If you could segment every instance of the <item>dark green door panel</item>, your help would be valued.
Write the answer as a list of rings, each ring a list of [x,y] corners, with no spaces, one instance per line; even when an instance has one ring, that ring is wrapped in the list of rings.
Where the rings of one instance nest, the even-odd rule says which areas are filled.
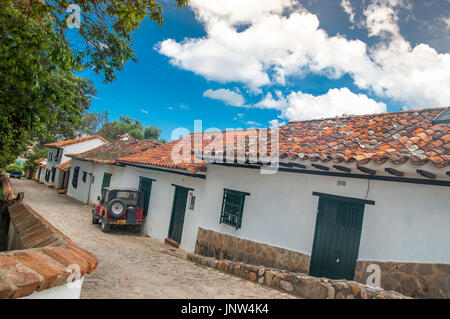
[[[139,191],[142,191],[144,196],[144,200],[143,198],[144,203],[144,207],[143,214],[144,212],[144,217],[146,217],[148,212],[149,203],[151,192],[152,185],[152,181],[153,180],[141,177],[140,178],[139,187]]]
[[[181,241],[183,227],[187,200],[188,193],[188,189],[180,187],[176,187],[175,192],[172,212],[170,225],[169,230],[169,238],[173,240],[178,243],[182,242]]]
[[[364,204],[350,202],[334,199],[321,197],[319,203],[313,247],[310,266],[310,275],[318,277],[324,277],[332,279],[342,279],[353,280],[359,249],[364,211]]]

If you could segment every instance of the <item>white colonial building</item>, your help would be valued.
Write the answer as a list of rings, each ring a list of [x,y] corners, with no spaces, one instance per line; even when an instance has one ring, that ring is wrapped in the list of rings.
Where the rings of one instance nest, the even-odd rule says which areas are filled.
[[[86,202],[93,202],[107,180],[109,186],[141,189],[145,196],[145,234],[188,251],[221,259],[227,259],[335,279],[347,279],[365,283],[375,266],[381,272],[381,287],[417,297],[450,298],[450,251],[447,246],[450,241],[450,168],[450,126],[443,108],[425,110],[292,122],[279,128],[279,139],[274,139],[275,130],[258,130],[269,136],[269,151],[278,144],[279,162],[276,169],[267,170],[261,161],[252,162],[251,150],[256,150],[256,158],[264,158],[262,140],[254,141],[255,131],[235,131],[237,138],[213,146],[208,138],[199,133],[131,155],[118,156],[119,152],[115,152],[114,165],[96,164],[95,156],[72,156],[71,175],[76,176],[77,187],[69,188],[69,195]],[[173,156],[184,151],[187,144],[189,149],[181,163]],[[227,152],[229,160],[222,162],[216,160]],[[240,150],[245,150],[242,162],[238,161]],[[239,140],[245,142],[239,148]]]
[[[63,188],[64,184],[64,180],[69,177],[65,175],[65,171],[57,168],[58,165],[63,164],[70,160],[66,155],[69,154],[78,154],[108,143],[108,141],[97,135],[80,138],[50,143],[45,145],[49,150],[45,172],[41,176],[40,180],[50,187]]]
[[[72,197],[84,203],[93,203],[97,202],[97,197],[100,196],[102,188],[110,186],[111,180],[116,178],[116,173],[121,171],[122,167],[118,166],[115,160],[119,157],[124,156],[128,156],[145,151],[159,145],[157,142],[150,140],[126,140],[114,141],[105,145],[100,146],[89,151],[77,154],[68,154],[67,156],[71,158],[71,162],[67,169],[70,173],[70,180],[68,181],[67,194]]]
[[[364,283],[370,274],[368,266],[374,264],[380,266],[382,277],[382,287],[421,297],[450,297],[450,251],[447,246],[450,239],[450,188],[450,138],[448,122],[434,119],[444,110],[439,109],[349,117],[310,121],[292,122],[280,128],[280,165],[275,174],[261,174],[261,164],[224,163],[178,164],[172,160],[172,151],[179,141],[168,143],[145,152],[116,160],[125,167],[116,171],[111,186],[143,188],[148,192],[148,212],[144,230],[146,234],[189,251],[209,256],[266,265],[336,279],[353,279]]]

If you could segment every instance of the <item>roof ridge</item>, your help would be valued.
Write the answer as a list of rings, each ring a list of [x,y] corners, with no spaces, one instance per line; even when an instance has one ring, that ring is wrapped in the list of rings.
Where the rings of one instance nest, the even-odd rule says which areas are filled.
[[[410,110],[406,110],[394,112],[388,112],[378,113],[366,114],[352,115],[340,116],[323,118],[319,119],[299,120],[289,121],[288,124],[299,123],[314,122],[331,120],[344,119],[352,118],[373,117],[391,115],[398,114],[422,112],[427,112],[435,110],[443,110],[449,107],[450,106],[445,106],[447,107],[437,107],[421,109]]]

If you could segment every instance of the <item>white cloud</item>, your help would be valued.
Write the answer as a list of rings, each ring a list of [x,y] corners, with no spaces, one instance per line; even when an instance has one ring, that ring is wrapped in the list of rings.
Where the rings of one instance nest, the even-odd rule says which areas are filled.
[[[442,20],[445,24],[447,29],[450,29],[450,16],[448,17],[443,17]]]
[[[267,95],[265,99],[253,106],[255,107],[276,109],[282,111],[282,117],[289,120],[302,120],[323,118],[347,115],[357,115],[377,113],[382,113],[387,111],[385,103],[377,102],[363,94],[356,94],[352,92],[347,88],[330,89],[326,94],[315,96],[301,92],[292,92],[286,97],[281,97],[275,100],[271,95]]]
[[[370,91],[381,97],[386,97],[404,102],[411,107],[430,107],[450,104],[450,54],[440,54],[425,43],[412,47],[399,33],[397,8],[407,6],[407,2],[400,0],[376,0],[364,11],[369,35],[379,39],[379,43],[371,47],[359,40],[349,40],[340,35],[330,37],[324,30],[320,29],[318,17],[306,11],[290,0],[190,0],[190,6],[195,12],[198,20],[204,25],[207,35],[201,38],[184,39],[181,43],[171,39],[160,42],[157,48],[160,53],[169,57],[172,64],[200,75],[208,79],[223,83],[234,82],[244,83],[252,92],[261,92],[261,88],[275,83],[285,86],[287,76],[302,76],[310,72],[325,75],[331,78],[338,78],[345,74],[349,74],[360,89]],[[249,27],[239,33],[237,27],[245,24]]]
[[[254,121],[247,121],[246,123],[247,125],[256,126],[263,126],[259,123]]]
[[[232,91],[228,89],[221,89],[215,90],[209,89],[203,93],[203,96],[212,99],[220,100],[221,101],[228,105],[239,107],[244,105],[245,101],[245,100],[242,95],[236,92]]]
[[[355,14],[351,5],[350,0],[341,0],[341,5],[344,10],[349,16],[349,20],[353,25],[355,22]]]
[[[269,124],[271,128],[274,128],[285,125],[286,124],[285,122],[281,122],[277,119],[272,119],[274,120],[269,121]]]
[[[141,109],[141,112],[145,114],[149,114],[149,111],[145,110],[146,109]]]

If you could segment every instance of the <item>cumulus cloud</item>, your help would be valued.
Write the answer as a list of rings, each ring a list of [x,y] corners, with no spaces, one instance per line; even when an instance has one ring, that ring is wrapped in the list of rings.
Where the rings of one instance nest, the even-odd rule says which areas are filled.
[[[347,115],[358,115],[376,113],[382,113],[387,111],[386,103],[377,102],[363,94],[356,94],[352,92],[346,87],[341,89],[331,89],[325,94],[317,96],[304,93],[300,91],[291,93],[285,97],[281,97],[275,98],[269,94],[261,101],[253,106],[260,108],[276,109],[282,111],[282,117],[289,120],[303,120],[323,118]]]
[[[145,114],[149,114],[149,111],[144,109],[141,109],[141,112]]]
[[[244,106],[245,100],[242,95],[236,92],[232,91],[228,89],[221,89],[215,90],[209,89],[203,93],[203,96],[212,99],[220,100],[221,101],[228,105],[239,107]]]
[[[347,73],[352,77],[356,86],[384,98],[390,98],[404,102],[411,107],[430,107],[450,104],[450,54],[440,54],[426,43],[413,47],[401,36],[398,24],[398,8],[407,6],[407,2],[402,0],[376,0],[363,12],[369,36],[378,38],[380,42],[370,48],[361,40],[349,40],[340,35],[330,37],[320,26],[318,17],[302,8],[291,0],[191,0],[190,5],[196,14],[197,19],[204,25],[207,36],[200,38],[188,38],[181,42],[170,39],[160,42],[157,48],[160,53],[169,57],[172,64],[200,75],[208,79],[223,83],[242,83],[254,92],[260,92],[272,84],[285,85],[289,76],[303,76],[308,73],[321,74],[336,79]],[[350,3],[343,0],[343,7]]]

